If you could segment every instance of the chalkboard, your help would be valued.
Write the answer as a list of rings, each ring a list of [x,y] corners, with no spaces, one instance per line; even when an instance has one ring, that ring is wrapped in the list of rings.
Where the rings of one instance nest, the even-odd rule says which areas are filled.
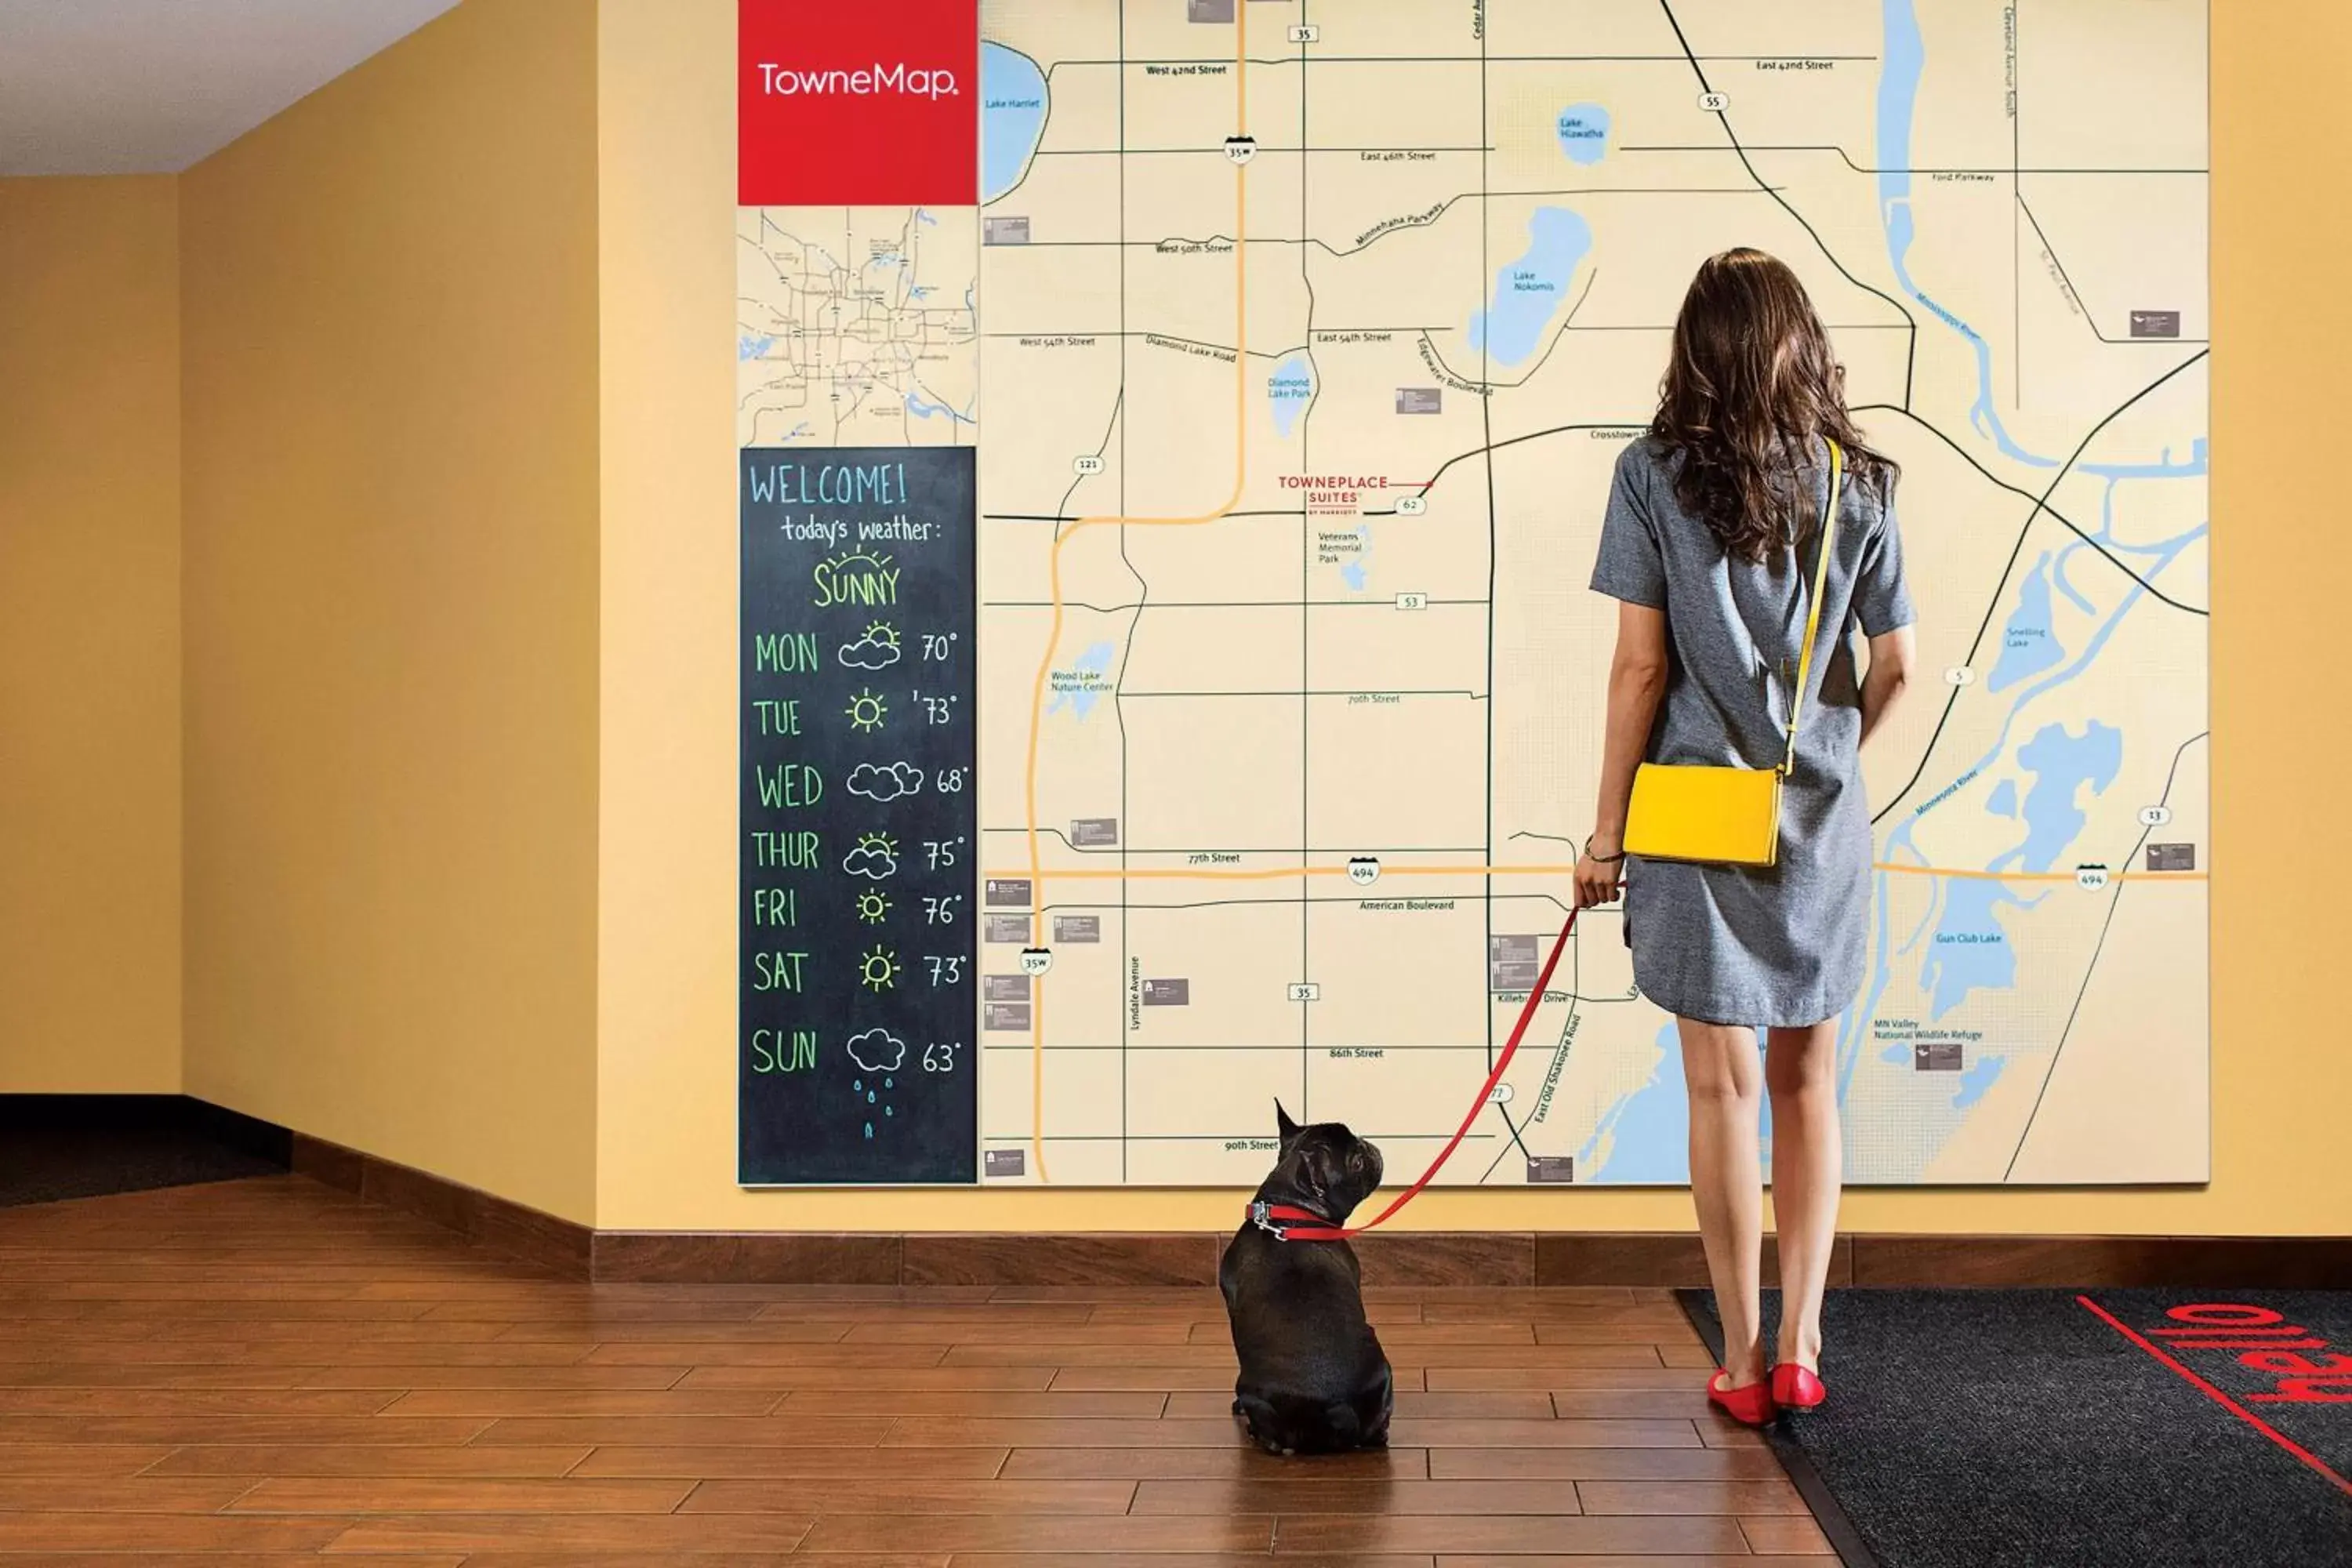
[[[974,1058],[974,470],[972,448],[793,448],[741,450],[740,768],[739,1179],[743,1184],[969,1184],[977,1181],[977,1063]]]

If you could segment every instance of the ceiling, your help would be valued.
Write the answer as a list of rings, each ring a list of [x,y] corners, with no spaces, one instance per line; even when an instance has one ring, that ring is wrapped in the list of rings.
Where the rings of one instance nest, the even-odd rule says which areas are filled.
[[[0,175],[168,173],[183,170],[454,5],[457,0],[0,0]]]

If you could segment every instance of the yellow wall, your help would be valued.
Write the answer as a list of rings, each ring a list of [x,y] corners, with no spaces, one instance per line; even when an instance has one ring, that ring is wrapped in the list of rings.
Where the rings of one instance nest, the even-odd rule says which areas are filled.
[[[597,603],[596,67],[593,6],[529,0],[470,0],[182,176],[186,673],[186,1084],[191,1093],[583,1221],[593,1216]]]
[[[729,0],[471,1],[194,169],[180,182],[180,299],[173,301],[169,181],[0,183],[0,735],[47,742],[0,750],[0,816],[46,865],[0,883],[0,1089],[172,1087],[173,910],[174,834],[171,341],[182,326],[184,476],[186,1081],[190,1091],[606,1228],[1222,1229],[1228,1193],[745,1193],[734,1185],[735,528],[731,409],[733,6]],[[2326,310],[2350,217],[2306,197],[2294,171],[2352,157],[2352,134],[2327,114],[2332,62],[2352,52],[2352,15],[2315,0],[2272,0],[2213,15],[2215,386],[2213,1182],[2206,1190],[1854,1193],[1844,1221],[1862,1231],[2352,1232],[2339,1145],[2352,1062],[2331,1024],[2340,917],[2325,868],[2352,853],[2352,826],[2326,779],[2352,750],[2311,699],[2333,668],[2337,574],[2326,570],[2345,323]],[[1407,1219],[1422,1227],[1685,1228],[1679,1192],[1433,1193]],[[86,242],[71,268],[45,237],[61,223]]]
[[[170,177],[0,180],[0,1092],[177,1092],[181,1077],[179,310],[175,187]]]
[[[1150,1192],[744,1193],[734,1186],[735,534],[731,358],[713,349],[731,330],[732,5],[723,0],[604,0],[602,26],[604,627],[599,1222],[609,1228],[1224,1228],[1234,1218],[1230,1194]],[[2312,699],[2333,679],[2342,573],[2314,565],[2334,558],[2339,372],[2352,357],[2345,320],[2330,310],[2352,218],[2308,194],[2306,172],[2352,159],[2352,132],[2329,109],[2336,62],[2352,57],[2352,11],[2315,0],[2213,6],[2215,377],[2213,513],[2221,520],[2214,612],[2213,1182],[2206,1190],[1872,1191],[1850,1195],[1844,1223],[1869,1231],[2317,1233],[2352,1231],[2352,1186],[2341,1160],[2352,1057],[2334,1025],[2343,919],[2326,868],[2352,862],[2352,826],[2324,765],[2352,763],[2352,745]],[[1411,1225],[1433,1227],[1688,1228],[1691,1210],[1681,1192],[1433,1193],[1407,1213]]]

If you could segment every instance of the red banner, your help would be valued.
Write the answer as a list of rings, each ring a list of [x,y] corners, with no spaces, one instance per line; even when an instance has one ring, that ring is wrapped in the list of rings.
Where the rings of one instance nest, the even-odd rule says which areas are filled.
[[[739,205],[973,205],[977,203],[979,71],[978,0],[739,0]]]

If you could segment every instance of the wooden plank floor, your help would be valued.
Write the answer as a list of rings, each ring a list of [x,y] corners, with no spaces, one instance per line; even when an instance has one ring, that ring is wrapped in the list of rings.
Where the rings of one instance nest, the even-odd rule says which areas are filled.
[[[1233,1359],[1219,1299],[1208,1289],[883,1289],[583,1285],[538,1278],[406,1217],[292,1176],[0,1211],[0,1562],[279,1564],[346,1554],[415,1568],[677,1563],[697,1568],[814,1560],[835,1568],[982,1568],[985,1565],[1196,1568],[1267,1560],[1367,1568],[1499,1568],[1505,1564],[1822,1564],[1830,1549],[1765,1447],[1704,1409],[1704,1352],[1667,1292],[1624,1289],[1385,1289],[1370,1293],[1400,1384],[1391,1450],[1333,1460],[1277,1462],[1245,1447],[1227,1413]]]

